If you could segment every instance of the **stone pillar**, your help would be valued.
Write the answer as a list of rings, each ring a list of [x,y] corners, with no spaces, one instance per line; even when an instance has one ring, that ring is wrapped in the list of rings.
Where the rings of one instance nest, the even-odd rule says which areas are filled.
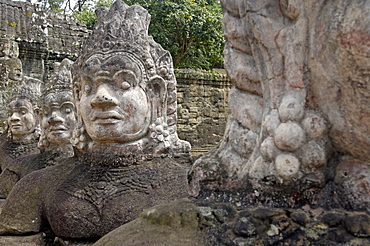
[[[337,194],[356,194],[351,196],[345,195],[339,199],[349,202],[341,206],[360,209],[368,207],[370,199],[368,189],[370,185],[369,167],[370,139],[369,102],[370,104],[369,79],[369,5],[367,0],[347,1],[297,1],[293,0],[233,1],[221,0],[224,14],[224,30],[226,39],[225,56],[225,67],[234,85],[229,96],[230,114],[224,137],[219,147],[198,160],[193,167],[193,180],[202,180],[212,184],[233,182],[236,186],[263,194],[256,200],[263,200],[272,196],[280,205],[293,206],[302,201],[323,201],[332,195],[328,192],[336,175]],[[347,173],[346,177],[338,177],[338,172]],[[347,165],[337,165],[344,160]],[[360,172],[364,175],[361,179],[357,176]],[[195,185],[195,195],[199,188]],[[359,165],[356,159],[364,164]],[[340,170],[335,172],[336,165]],[[348,178],[352,181],[344,182]]]
[[[175,71],[177,82],[178,126],[177,124],[178,133],[180,138],[190,142],[192,146],[192,155],[203,154],[218,144],[222,138],[223,133],[226,125],[227,117],[229,112],[227,100],[231,85],[229,80],[225,73],[205,72],[184,69]]]

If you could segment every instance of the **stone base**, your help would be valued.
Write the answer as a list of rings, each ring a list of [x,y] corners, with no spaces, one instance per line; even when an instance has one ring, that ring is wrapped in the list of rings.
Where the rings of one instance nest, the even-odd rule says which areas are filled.
[[[2,208],[5,201],[5,199],[0,199],[0,213],[1,215]]]
[[[181,200],[173,203],[151,208],[147,210],[137,219],[114,230],[96,242],[95,246],[124,245],[170,245],[195,246],[200,245],[204,246],[243,245],[263,245],[267,246],[278,245],[347,245],[351,246],[360,245],[370,245],[370,215],[365,212],[352,212],[341,210],[326,210],[320,207],[313,207],[307,204],[297,209],[291,209],[269,208],[261,206],[247,209],[238,209],[230,203],[217,203],[198,200]]]
[[[21,246],[19,245],[26,246],[42,246],[46,245],[45,242],[44,237],[45,239],[45,234],[43,233],[39,233],[39,234],[28,236],[0,236],[0,246]]]

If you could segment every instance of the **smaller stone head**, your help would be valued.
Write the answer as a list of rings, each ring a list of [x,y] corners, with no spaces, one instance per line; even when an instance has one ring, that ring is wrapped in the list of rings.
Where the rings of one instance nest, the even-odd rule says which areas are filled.
[[[70,144],[70,142],[74,128],[76,118],[75,113],[75,106],[73,102],[72,84],[71,75],[71,69],[73,62],[68,59],[64,59],[53,76],[43,92],[40,104],[42,109],[40,113],[42,133],[39,142],[39,146],[40,150],[44,150],[51,145],[61,145]]]
[[[21,80],[22,76],[22,64],[20,59],[16,58],[12,58],[8,60],[9,68],[9,72],[8,77],[10,80],[17,81]]]
[[[12,86],[18,81],[22,80],[22,66],[21,61],[17,58],[11,58],[4,60],[0,60],[0,81],[2,82],[1,89],[7,89],[7,87]]]
[[[36,79],[24,76],[22,80],[20,86],[15,90],[8,108],[8,137],[12,140],[20,140],[29,138],[32,134],[38,137],[38,126],[39,124],[37,116],[38,112],[38,102],[40,94],[40,81]]]
[[[7,39],[0,39],[0,57],[18,57],[19,53],[19,51],[18,44],[14,41]]]

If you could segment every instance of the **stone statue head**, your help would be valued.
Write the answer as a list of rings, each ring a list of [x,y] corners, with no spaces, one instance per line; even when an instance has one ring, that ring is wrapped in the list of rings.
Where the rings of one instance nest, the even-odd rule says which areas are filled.
[[[26,141],[38,138],[39,134],[38,128],[39,124],[37,115],[38,113],[38,101],[40,94],[40,81],[36,79],[24,76],[20,84],[13,94],[11,101],[8,108],[8,138],[13,141]]]
[[[20,81],[22,77],[22,66],[21,62],[22,61],[17,58],[12,58],[4,60],[0,60],[0,81],[2,81],[2,86],[1,84],[2,89],[4,89],[9,86],[13,85],[16,81]]]
[[[51,78],[49,83],[44,90],[40,102],[41,107],[40,118],[42,131],[39,142],[39,146],[40,150],[44,150],[51,145],[63,145],[70,144],[75,123],[75,107],[73,101],[71,70],[73,62],[68,59],[64,59],[59,66],[53,77]]]
[[[19,50],[17,42],[14,41],[7,38],[0,38],[0,57],[6,57],[13,58],[17,58],[19,54]]]
[[[121,1],[116,1],[110,9],[102,8],[97,10],[98,21],[73,68],[74,93],[78,116],[77,125],[74,137],[74,144],[81,150],[95,144],[102,145],[112,144],[129,147],[131,151],[153,149],[154,152],[163,151],[167,149],[190,149],[189,144],[178,139],[176,131],[176,82],[173,71],[172,59],[170,53],[165,50],[148,35],[150,16],[145,9],[137,5],[129,6]]]
[[[3,89],[7,89],[8,86],[12,86],[16,81],[20,81],[22,77],[22,64],[20,59],[18,59],[19,51],[18,44],[15,42],[8,39],[0,39],[0,79],[1,83],[0,88]]]

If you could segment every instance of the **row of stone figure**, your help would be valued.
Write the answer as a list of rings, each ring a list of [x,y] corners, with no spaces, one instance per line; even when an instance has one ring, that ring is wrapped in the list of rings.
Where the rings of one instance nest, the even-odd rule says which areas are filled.
[[[50,85],[46,86],[40,100],[37,99],[34,80],[24,79],[9,106],[8,133],[3,136],[1,159],[2,174],[0,178],[2,198],[7,196],[0,215],[0,234],[27,234],[40,232],[50,227],[54,234],[60,237],[77,238],[98,238],[117,227],[136,218],[143,209],[179,198],[187,196],[187,171],[190,163],[189,158],[190,144],[178,138],[176,130],[176,82],[173,71],[171,55],[147,35],[149,16],[146,10],[138,6],[129,6],[121,1],[116,1],[110,9],[101,9],[98,22],[76,61],[63,60],[52,79]],[[39,132],[38,121],[40,121],[41,136]]]
[[[64,59],[48,88],[45,88],[42,97],[39,92],[40,81],[24,77],[14,93],[8,106],[7,132],[2,135],[2,142],[0,166],[2,171],[0,177],[0,198],[6,198],[9,193],[17,181],[24,176],[33,171],[56,164],[60,158],[70,157],[73,156],[73,150],[70,142],[76,119],[75,114],[75,107],[73,102],[72,87],[70,72],[72,61]],[[46,153],[54,157],[48,162],[30,162],[29,156],[33,154],[33,157],[45,156]]]

